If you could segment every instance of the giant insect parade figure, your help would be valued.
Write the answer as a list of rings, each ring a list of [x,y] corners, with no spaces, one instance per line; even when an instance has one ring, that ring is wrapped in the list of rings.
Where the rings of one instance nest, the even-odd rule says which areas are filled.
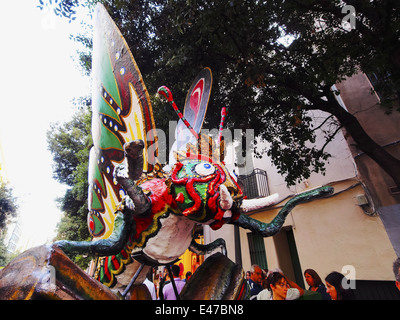
[[[332,187],[322,187],[296,196],[289,200],[270,223],[264,223],[251,218],[245,213],[273,205],[278,201],[277,194],[262,198],[249,200],[245,199],[242,191],[224,164],[224,143],[220,134],[216,142],[210,137],[200,133],[206,111],[212,84],[211,70],[207,68],[199,73],[188,92],[183,113],[179,110],[168,87],[161,87],[158,91],[171,105],[179,116],[176,135],[181,137],[183,131],[190,132],[186,143],[176,142],[173,148],[169,169],[163,168],[157,160],[157,138],[150,100],[140,72],[126,42],[104,7],[98,4],[96,11],[93,65],[94,83],[92,128],[94,146],[90,152],[89,177],[89,203],[88,226],[94,240],[85,242],[62,240],[48,246],[42,246],[28,250],[12,261],[0,274],[0,299],[137,299],[149,298],[143,282],[149,269],[154,266],[171,266],[188,249],[199,254],[214,253],[198,268],[177,297],[181,299],[244,299],[248,297],[247,286],[242,268],[228,259],[224,239],[218,239],[206,245],[198,244],[193,238],[195,226],[208,225],[216,231],[226,223],[236,225],[266,237],[274,235],[281,229],[286,217],[295,205],[333,193]],[[78,253],[102,258],[94,278],[89,276],[75,265],[66,255]],[[224,107],[221,112],[221,131],[227,113]]]

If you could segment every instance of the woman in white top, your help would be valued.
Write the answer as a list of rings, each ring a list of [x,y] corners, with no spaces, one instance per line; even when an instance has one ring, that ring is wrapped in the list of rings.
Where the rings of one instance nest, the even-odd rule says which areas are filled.
[[[257,300],[293,300],[297,299],[303,295],[304,290],[295,283],[286,278],[281,272],[272,272],[268,275],[267,280],[268,288],[261,291],[257,296]]]

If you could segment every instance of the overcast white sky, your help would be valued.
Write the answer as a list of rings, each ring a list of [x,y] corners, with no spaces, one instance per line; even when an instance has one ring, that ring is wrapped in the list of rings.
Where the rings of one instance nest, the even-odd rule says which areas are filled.
[[[76,47],[73,41],[69,39],[69,34],[75,34],[81,27],[79,22],[68,23],[68,19],[61,19],[50,13],[37,8],[38,0],[21,0],[17,1],[2,1],[0,9],[0,35],[1,39],[0,60],[0,137],[4,154],[7,174],[15,195],[19,198],[20,216],[23,224],[24,242],[32,246],[43,244],[54,236],[54,230],[61,214],[56,206],[55,199],[63,195],[66,188],[52,179],[52,154],[47,150],[46,133],[52,122],[64,122],[70,119],[76,108],[72,102],[73,98],[90,94],[90,78],[84,76],[72,59],[76,52]]]

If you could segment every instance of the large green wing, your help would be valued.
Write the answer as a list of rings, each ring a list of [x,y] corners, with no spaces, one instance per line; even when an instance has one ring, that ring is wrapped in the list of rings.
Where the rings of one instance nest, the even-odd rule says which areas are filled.
[[[89,196],[88,201],[89,209],[88,222],[89,230],[94,238],[106,238],[111,234],[113,225],[115,208],[125,194],[123,188],[113,178],[114,167],[124,160],[123,143],[136,139],[141,139],[145,142],[143,171],[151,172],[157,155],[157,139],[154,132],[155,126],[149,96],[141,74],[130,50],[121,33],[102,4],[96,6],[94,30],[92,71],[93,75],[92,111],[93,109],[92,131],[94,146],[91,150],[89,164]],[[150,149],[156,151],[148,152],[150,145],[155,145]]]

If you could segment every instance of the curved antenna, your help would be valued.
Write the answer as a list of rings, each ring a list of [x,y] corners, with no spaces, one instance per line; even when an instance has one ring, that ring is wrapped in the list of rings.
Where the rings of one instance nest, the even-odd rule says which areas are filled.
[[[186,119],[178,108],[175,102],[174,102],[172,94],[170,90],[165,86],[161,86],[157,91],[157,93],[163,95],[171,105],[180,119],[183,121],[186,126],[194,136],[195,136],[197,140],[199,137],[197,133]]]
[[[223,127],[224,127],[225,120],[227,113],[227,108],[225,107],[223,107],[221,111],[221,119],[219,129],[218,146],[221,143]]]

